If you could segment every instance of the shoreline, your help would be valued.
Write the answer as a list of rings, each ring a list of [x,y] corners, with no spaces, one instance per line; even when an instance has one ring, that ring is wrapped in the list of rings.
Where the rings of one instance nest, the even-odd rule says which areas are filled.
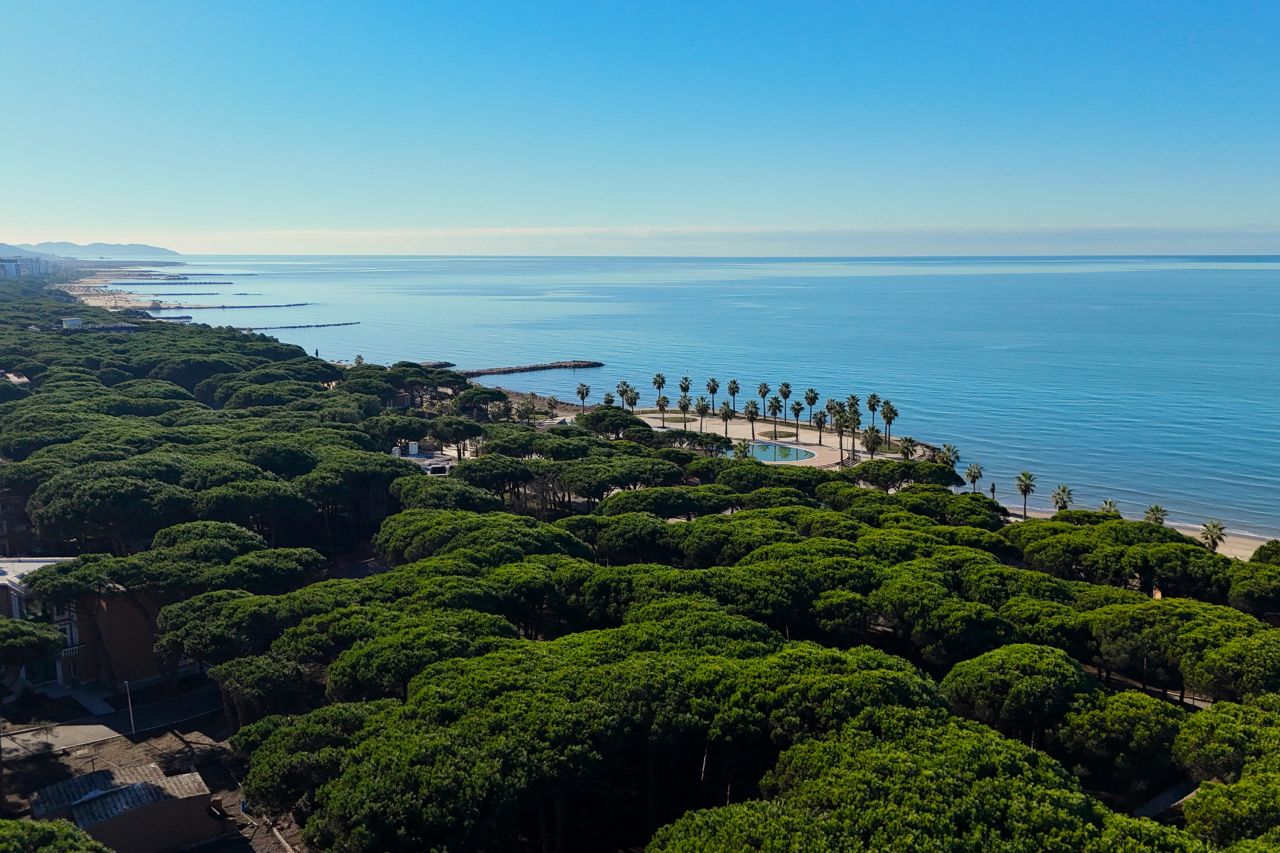
[[[266,309],[304,307],[312,304],[307,302],[235,305],[168,301],[158,298],[159,294],[149,294],[127,289],[117,289],[112,287],[124,273],[133,273],[136,277],[144,274],[133,269],[102,269],[86,268],[82,276],[71,282],[51,286],[66,293],[85,305],[114,311],[127,310],[140,310],[144,311]],[[156,284],[217,286],[233,284],[231,282],[189,281],[183,276],[156,276]],[[216,291],[168,293],[164,296],[223,296],[227,295]],[[276,328],[302,328],[313,327],[318,324],[308,324],[300,326],[281,326]],[[351,323],[333,323],[324,325],[348,325]],[[257,295],[233,293],[232,295]]]
[[[149,310],[218,308],[223,306],[189,305],[162,302],[147,295],[127,290],[108,290],[113,281],[129,278],[131,273],[156,279],[156,283],[193,284],[174,275],[156,274],[134,268],[100,268],[86,267],[75,281],[50,286],[67,293],[81,303],[114,311],[133,309]],[[833,465],[838,461],[838,452],[826,441],[835,434],[829,429],[824,431],[822,447],[817,444],[814,428],[802,421],[795,439],[768,440],[783,444],[792,444],[817,453],[813,458],[786,463],[822,467]],[[1269,541],[1269,537],[1228,529],[1227,536],[1217,553],[1247,560],[1257,547]],[[749,426],[740,417],[730,422],[730,438],[750,438]],[[1168,522],[1167,526],[1198,539],[1199,527],[1182,522]],[[558,414],[571,416],[581,410],[579,406],[568,400],[559,400]],[[477,372],[475,376],[514,374],[527,371],[528,367]],[[707,419],[707,432],[723,432],[723,424],[713,415]],[[1021,517],[1021,503],[1001,502],[1015,518]],[[1045,519],[1053,514],[1050,510],[1030,508],[1027,515]],[[656,423],[661,420],[655,411],[638,410],[637,415]],[[527,396],[532,393],[508,387],[500,387],[511,396]],[[771,427],[770,419],[761,418],[757,425],[758,433]],[[547,395],[533,394],[540,401],[547,400]],[[895,455],[880,453],[878,458]],[[549,369],[538,365],[533,369]],[[810,440],[804,440],[806,430]],[[789,428],[796,429],[793,421]],[[225,306],[231,308],[248,306]]]
[[[1226,556],[1247,561],[1258,547],[1271,540],[1259,536],[1229,531],[1216,553]],[[1199,541],[1200,528],[1185,523],[1167,522],[1163,525]],[[1029,507],[1027,514],[1029,519],[1048,519],[1055,515],[1054,511],[1033,508]],[[1001,501],[1002,505],[1008,509],[1012,521],[1023,521],[1021,504],[1011,504]],[[1141,518],[1131,518],[1121,515],[1125,520],[1136,521]],[[1073,509],[1093,509],[1084,507],[1073,507]]]

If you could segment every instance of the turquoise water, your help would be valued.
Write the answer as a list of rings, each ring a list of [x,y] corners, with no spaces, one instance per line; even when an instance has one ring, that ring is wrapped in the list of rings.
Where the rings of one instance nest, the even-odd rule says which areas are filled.
[[[191,279],[203,282],[225,272],[224,285],[168,288],[226,293],[185,300],[214,304],[313,303],[299,308],[191,312],[198,320],[246,327],[360,321],[358,326],[270,332],[331,359],[446,360],[471,368],[578,358],[604,361],[603,369],[503,376],[502,385],[571,399],[579,381],[591,384],[593,400],[625,378],[643,392],[642,405],[652,404],[652,373],[662,370],[672,384],[687,373],[699,391],[707,375],[739,379],[747,395],[762,381],[843,396],[876,392],[902,412],[893,433],[958,445],[963,463],[980,462],[1001,499],[1014,504],[1013,477],[1022,468],[1036,472],[1040,488],[1031,505],[1048,507],[1048,494],[1058,482],[1072,486],[1079,506],[1114,498],[1127,514],[1159,501],[1175,520],[1198,523],[1214,515],[1241,532],[1280,533],[1280,258],[702,259],[317,257],[224,257],[189,257]]]
[[[816,454],[802,448],[768,442],[755,441],[748,443],[751,457],[758,460],[768,462],[793,462],[811,458]],[[731,449],[723,455],[732,456],[736,453]]]

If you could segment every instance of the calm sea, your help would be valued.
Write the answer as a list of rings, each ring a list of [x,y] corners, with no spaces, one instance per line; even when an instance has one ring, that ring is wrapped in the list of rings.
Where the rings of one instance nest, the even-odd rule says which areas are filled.
[[[761,380],[836,395],[879,393],[902,413],[893,433],[958,445],[964,464],[980,462],[1006,502],[1016,502],[1012,477],[1023,468],[1037,473],[1040,490],[1031,503],[1044,507],[1055,484],[1069,484],[1082,507],[1111,497],[1129,514],[1159,501],[1177,522],[1221,517],[1237,531],[1280,536],[1280,257],[825,259],[738,259],[208,256],[187,258],[191,278],[220,285],[129,288],[149,292],[216,291],[218,296],[180,297],[186,302],[238,305],[308,302],[306,307],[191,312],[197,321],[240,326],[272,326],[359,321],[357,326],[272,331],[276,336],[332,359],[449,360],[466,369],[568,359],[600,360],[605,368],[504,376],[502,385],[573,399],[578,382],[591,384],[593,400],[625,378],[644,392],[642,404],[652,404],[651,375],[691,376],[698,391],[707,377],[737,378],[750,395]]]

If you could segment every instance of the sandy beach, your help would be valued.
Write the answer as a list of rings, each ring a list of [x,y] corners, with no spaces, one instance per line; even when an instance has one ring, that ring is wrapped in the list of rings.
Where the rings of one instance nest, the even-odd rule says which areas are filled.
[[[112,289],[113,282],[123,279],[143,277],[144,271],[124,268],[87,269],[83,277],[71,283],[53,285],[57,289],[62,290],[87,305],[110,310],[172,308],[184,308],[188,305],[155,299],[152,295],[123,290]],[[171,276],[157,277],[159,281],[173,280]]]

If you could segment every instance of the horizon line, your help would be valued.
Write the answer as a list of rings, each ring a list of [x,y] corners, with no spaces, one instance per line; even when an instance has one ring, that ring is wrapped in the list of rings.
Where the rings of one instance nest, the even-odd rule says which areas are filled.
[[[936,260],[969,259],[1158,259],[1180,258],[1280,259],[1280,250],[1273,252],[1134,252],[1110,253],[984,253],[910,254],[746,254],[742,255],[657,253],[651,254],[527,253],[349,252],[255,252],[251,251],[185,252],[170,249],[175,255],[136,257],[87,257],[65,256],[74,260],[117,260],[162,261],[167,259],[197,257],[371,257],[430,258],[595,258],[628,259],[785,260]]]

